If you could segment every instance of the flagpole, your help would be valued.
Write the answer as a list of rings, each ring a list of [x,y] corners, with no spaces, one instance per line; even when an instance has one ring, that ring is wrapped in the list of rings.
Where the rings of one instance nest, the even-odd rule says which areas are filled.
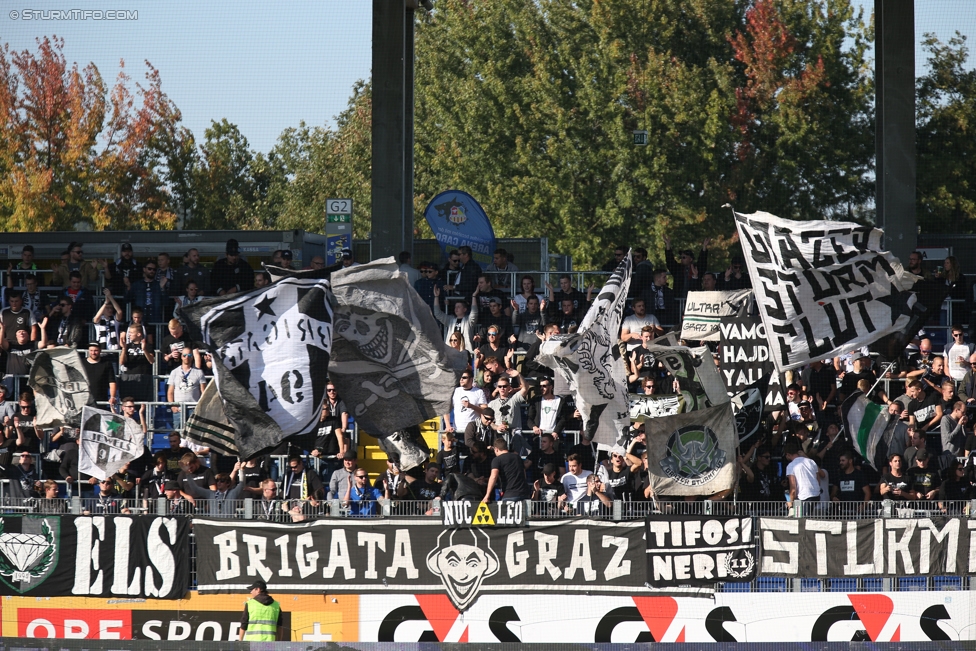
[[[893,368],[897,361],[893,361],[887,364],[889,365],[884,370],[878,377],[876,381],[866,395],[870,395],[882,380],[887,373]]]

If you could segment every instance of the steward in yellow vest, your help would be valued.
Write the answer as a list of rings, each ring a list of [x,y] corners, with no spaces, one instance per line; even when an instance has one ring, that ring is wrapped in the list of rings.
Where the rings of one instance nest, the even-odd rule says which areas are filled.
[[[267,584],[261,580],[257,580],[249,586],[251,598],[246,602],[242,618],[239,639],[246,641],[261,641],[272,642],[280,639],[282,620],[281,605],[267,594]]]

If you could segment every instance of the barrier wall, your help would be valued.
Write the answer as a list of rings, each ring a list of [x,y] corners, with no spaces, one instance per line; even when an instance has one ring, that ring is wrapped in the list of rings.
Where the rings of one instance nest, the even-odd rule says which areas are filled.
[[[286,627],[293,642],[387,642],[558,643],[723,642],[775,643],[868,641],[881,642],[969,641],[976,639],[976,595],[971,591],[946,592],[862,593],[719,593],[712,598],[574,596],[548,593],[513,595],[484,595],[467,611],[460,615],[444,594],[334,595],[275,594],[286,613]],[[5,597],[1,600],[3,637],[115,640],[234,640],[246,595],[192,595],[177,601],[64,598]]]

